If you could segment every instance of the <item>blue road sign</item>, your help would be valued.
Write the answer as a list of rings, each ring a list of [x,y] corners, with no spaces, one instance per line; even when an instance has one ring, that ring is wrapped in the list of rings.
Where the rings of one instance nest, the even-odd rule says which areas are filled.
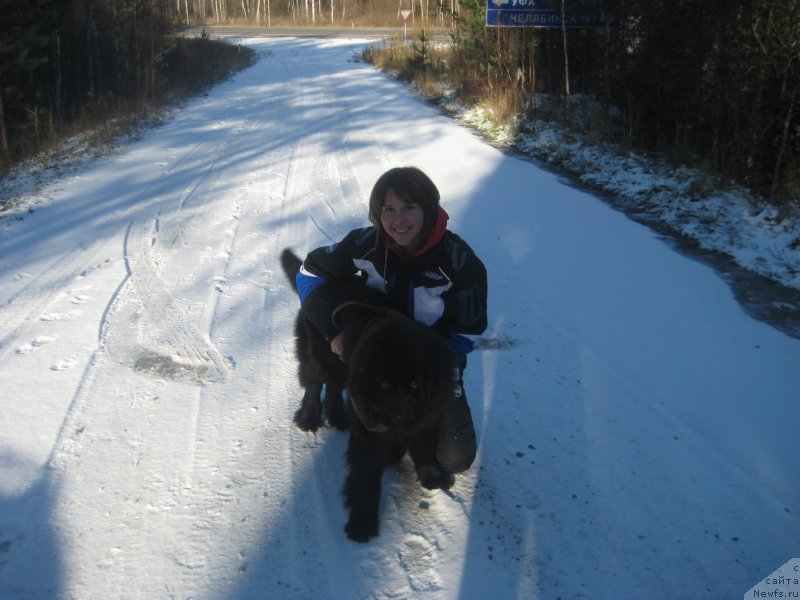
[[[525,27],[549,27],[562,28],[562,21],[561,0],[487,0],[486,26]],[[581,28],[604,27],[608,24],[603,14],[598,0],[566,0],[564,11],[564,26],[568,28]]]

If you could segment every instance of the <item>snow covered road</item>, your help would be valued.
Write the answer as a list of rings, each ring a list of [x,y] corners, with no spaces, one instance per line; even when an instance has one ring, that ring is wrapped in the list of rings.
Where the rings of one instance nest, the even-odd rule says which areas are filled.
[[[0,221],[0,591],[2,599],[220,598],[736,598],[800,551],[800,368],[800,342],[746,316],[721,278],[708,268],[676,253],[653,233],[536,165],[505,155],[416,98],[409,89],[354,60],[364,41],[307,39],[245,39],[263,55],[258,64],[200,98],[122,153],[44,187],[33,211]],[[449,493],[422,490],[407,462],[386,474],[380,537],[363,546],[345,539],[342,497],[346,435],[328,428],[308,435],[290,421],[301,394],[295,376],[292,322],[299,303],[281,273],[277,257],[285,246],[303,254],[365,224],[368,191],[384,169],[405,163],[420,166],[438,184],[454,230],[467,239],[486,263],[490,279],[490,326],[465,375],[481,446],[477,461]]]

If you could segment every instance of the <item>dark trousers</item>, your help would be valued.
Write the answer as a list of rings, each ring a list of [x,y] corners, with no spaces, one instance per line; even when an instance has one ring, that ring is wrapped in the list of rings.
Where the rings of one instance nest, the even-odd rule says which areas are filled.
[[[437,439],[436,456],[439,463],[444,471],[453,474],[462,472],[468,469],[474,461],[477,450],[477,443],[471,413],[463,386],[463,368],[458,371],[454,384],[455,388],[454,396],[445,405],[437,427]]]

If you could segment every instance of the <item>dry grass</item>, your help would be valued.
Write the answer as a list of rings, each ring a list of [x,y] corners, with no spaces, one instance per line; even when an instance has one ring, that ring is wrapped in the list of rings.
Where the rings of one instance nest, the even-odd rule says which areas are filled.
[[[450,67],[453,63],[453,48],[449,45],[432,43],[428,41],[417,39],[408,44],[403,44],[402,40],[395,39],[372,47],[364,53],[364,58],[376,67],[412,83],[426,96],[432,98],[439,97],[444,94],[443,90],[455,90],[457,95],[466,105],[481,106],[498,125],[507,125],[514,122],[523,109],[523,97],[519,88],[512,83],[488,86],[485,80],[477,80],[455,73]]]

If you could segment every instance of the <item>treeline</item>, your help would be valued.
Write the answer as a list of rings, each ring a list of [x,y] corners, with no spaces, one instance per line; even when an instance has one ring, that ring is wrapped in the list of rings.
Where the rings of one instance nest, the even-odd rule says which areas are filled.
[[[724,180],[734,180],[746,185],[786,208],[800,205],[800,0],[601,0],[597,2],[609,26],[590,29],[485,28],[486,0],[461,0],[455,50],[460,80],[481,87],[516,91],[519,106],[530,105],[531,95],[546,93],[562,97],[564,113],[568,119],[569,99],[580,93],[606,106],[606,118],[597,118],[601,133],[641,148],[699,164]]]
[[[232,69],[247,63],[252,52],[206,39],[180,40],[173,35],[176,16],[176,4],[162,0],[26,0],[0,0],[0,164],[3,169],[36,152],[49,142],[73,131],[92,127],[116,117],[123,119],[180,88],[190,89],[198,83],[219,79]]]
[[[568,10],[574,2],[588,1],[600,9],[608,26],[588,29],[485,27],[487,0],[125,0],[0,0],[0,164],[6,165],[36,149],[60,128],[127,103],[141,103],[163,92],[164,81],[191,80],[213,63],[190,48],[188,40],[177,43],[173,28],[185,24],[215,24],[400,26],[402,11],[409,10],[410,36],[425,28],[453,28],[452,56],[447,64],[465,94],[503,94],[517,111],[541,105],[533,100],[546,94],[561,99],[564,118],[570,118],[571,100],[580,95],[606,108],[591,126],[600,134],[641,148],[705,166],[709,172],[744,183],[777,203],[796,202],[800,195],[800,0],[549,0],[554,7]]]
[[[409,10],[408,23],[422,26],[451,27],[452,15],[458,12],[458,0],[176,0],[179,19],[186,24],[209,24],[240,23],[268,25],[323,26],[327,25],[348,26],[397,26],[403,22],[401,11]]]

